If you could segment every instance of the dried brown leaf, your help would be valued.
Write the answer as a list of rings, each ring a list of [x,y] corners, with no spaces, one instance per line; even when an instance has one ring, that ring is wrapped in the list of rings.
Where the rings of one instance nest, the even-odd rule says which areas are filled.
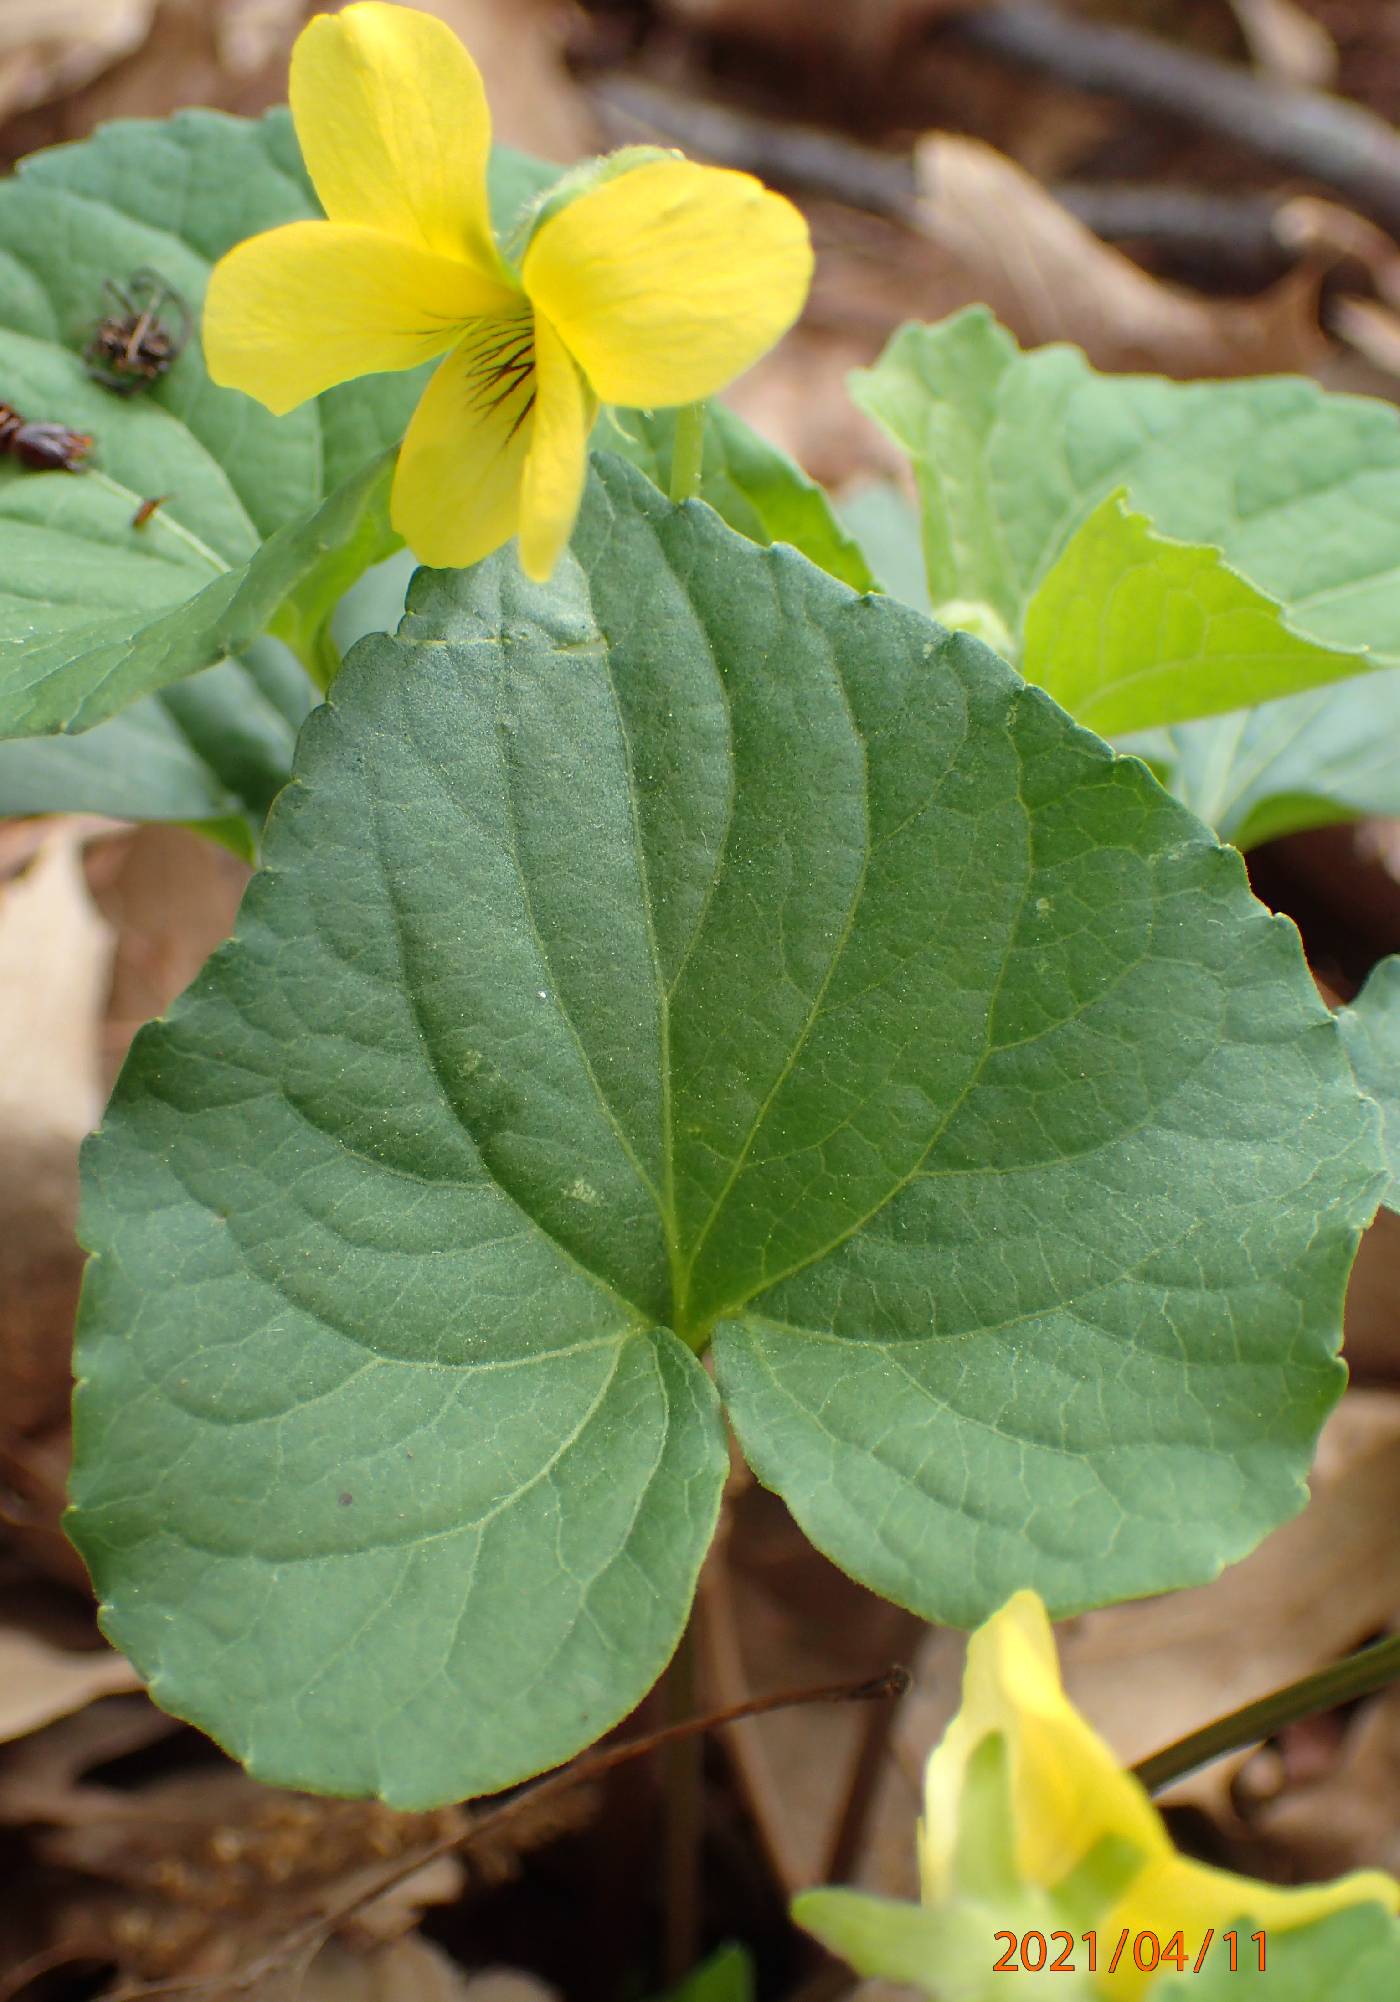
[[[107,1648],[82,1653],[60,1648],[17,1625],[0,1626],[0,1741],[10,1741],[35,1731],[99,1698],[140,1688],[140,1678],[122,1656]]]
[[[492,1968],[469,1974],[439,1947],[416,1934],[400,1939],[370,1955],[353,1953],[336,1941],[321,1950],[288,1996],[288,2002],[559,2002],[558,1992],[532,1974],[512,1968]]]
[[[1297,86],[1327,89],[1332,85],[1338,70],[1338,48],[1323,24],[1293,0],[1229,0],[1255,66],[1268,77]]]
[[[112,956],[112,934],[89,896],[80,859],[82,828],[61,822],[46,824],[42,846],[22,871],[0,885],[0,1409],[9,1432],[32,1430],[58,1416],[67,1401],[69,1340],[81,1267],[72,1232],[77,1198],[77,1146],[102,1109],[100,1027]]]
[[[1400,1686],[1393,1686],[1362,1705],[1346,1729],[1338,1731],[1333,1758],[1320,1762],[1315,1776],[1289,1775],[1291,1781],[1249,1815],[1249,1829],[1267,1867],[1297,1879],[1328,1879],[1356,1867],[1371,1866],[1400,1872]]]
[[[1152,370],[1183,378],[1308,370],[1326,350],[1317,319],[1318,272],[1307,261],[1257,298],[1230,301],[1197,297],[1159,281],[1095,236],[1019,166],[980,141],[940,133],[927,136],[915,150],[924,227],[930,241],[947,255],[965,290],[957,303],[986,302],[1027,345],[1067,339],[1083,347],[1096,367],[1117,370]]]
[[[566,163],[600,150],[604,141],[586,100],[567,74],[563,58],[572,11],[562,0],[469,0],[413,0],[421,8],[436,15],[454,29],[471,52],[485,79],[495,136],[503,142],[551,160]]]
[[[141,46],[151,32],[157,0],[6,0],[0,11],[0,122],[16,111],[40,104],[77,89]]]
[[[699,1630],[707,1700],[724,1707],[757,1692],[874,1676],[912,1650],[923,1623],[854,1584],[807,1543],[779,1500],[758,1486],[748,1486],[731,1498],[726,1530],[702,1577]],[[881,1734],[895,1719],[885,1705],[810,1706],[746,1720],[727,1729],[723,1737],[778,1880],[788,1893],[825,1880],[839,1822],[855,1781],[863,1747],[874,1733],[873,1751],[882,1765]],[[904,1841],[909,1842],[911,1794],[902,1792]]]
[[[1388,1624],[1400,1600],[1400,1393],[1351,1391],[1325,1428],[1306,1509],[1211,1585],[1083,1616],[1061,1630],[1066,1687],[1127,1764],[1230,1711],[1339,1658]],[[1206,1768],[1173,1788],[1169,1797],[1223,1813],[1232,1776],[1247,1755],[1240,1754]]]
[[[247,866],[220,846],[178,827],[148,825],[95,842],[87,852],[87,874],[96,903],[115,931],[116,945],[103,1049],[106,1081],[109,1086],[137,1027],[163,1012],[171,1000],[188,985],[213,950],[229,935],[249,873]]]

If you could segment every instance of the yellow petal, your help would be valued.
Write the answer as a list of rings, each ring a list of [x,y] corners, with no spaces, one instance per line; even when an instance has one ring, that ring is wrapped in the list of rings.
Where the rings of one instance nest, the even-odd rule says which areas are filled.
[[[475,315],[498,309],[512,296],[508,289],[465,266],[366,229],[315,221],[290,224],[246,240],[215,265],[204,310],[203,335],[207,366],[215,382],[243,390],[280,414],[333,385],[370,372],[406,369],[445,351]]]
[[[1149,1799],[1064,1695],[1052,1629],[1040,1599],[1032,1592],[1019,1592],[974,1634],[969,1643],[962,1707],[928,1764],[921,1849],[926,1897],[935,1903],[949,1895],[963,1775],[970,1752],[991,1732],[1001,1732],[1008,1742],[1018,1865],[1026,1882],[1052,1889],[1106,1836],[1129,1842],[1145,1856],[1172,1853],[1168,1836]]]
[[[1017,1865],[1022,1879],[1035,1890],[1053,1892],[1103,1841],[1116,1839],[1121,1857],[1141,1859],[1111,1907],[1096,1918],[1099,1992],[1133,2002],[1155,1977],[1135,1965],[1131,1944],[1139,1933],[1154,1933],[1162,1946],[1179,1930],[1192,1960],[1212,1927],[1216,1936],[1245,1915],[1267,1931],[1286,1931],[1358,1902],[1377,1901],[1394,1911],[1400,1901],[1400,1884],[1383,1872],[1358,1872],[1330,1884],[1283,1889],[1201,1865],[1177,1853],[1150,1797],[1064,1695],[1051,1624],[1037,1595],[1021,1591],[970,1638],[962,1707],[928,1764],[921,1855],[925,1898],[937,1904],[956,1894],[953,1867],[964,1778],[970,1753],[992,1732],[1002,1733],[1008,1746]],[[1124,1929],[1130,1940],[1114,1974],[1107,1971],[1113,1948]],[[1248,1962],[1247,1941],[1240,1941],[1241,1965]]]
[[[434,375],[410,425],[399,460],[391,501],[392,524],[424,563],[439,567],[465,567],[493,552],[517,531],[524,466],[534,436],[536,379],[532,318],[527,311],[478,321]]]
[[[757,360],[798,317],[811,279],[812,255],[806,222],[792,205],[748,175],[667,159],[622,173],[566,205],[539,227],[523,259],[522,281],[543,317],[550,319],[603,401],[647,407],[685,404],[711,395]]]
[[[597,404],[562,341],[544,318],[536,316],[537,395],[533,417],[533,435],[524,468],[520,510],[520,562],[527,575],[539,582],[548,579],[573,530],[587,474],[588,439]]]
[[[1100,1973],[1098,1987],[1117,2002],[1132,2002],[1152,1983],[1152,1973],[1136,1967],[1131,1946],[1139,1933],[1152,1933],[1162,1946],[1179,1930],[1191,1962],[1212,1929],[1216,1935],[1210,1951],[1216,1962],[1227,1952],[1220,1935],[1246,1917],[1268,1935],[1288,1931],[1359,1903],[1377,1901],[1393,1912],[1400,1897],[1400,1884],[1381,1871],[1359,1871],[1327,1884],[1282,1888],[1205,1866],[1172,1851],[1150,1866],[1128,1888],[1121,1900],[1098,1923]],[[1236,1944],[1240,1967],[1257,1967],[1257,1951],[1246,1931]],[[1113,1946],[1126,1928],[1130,1942],[1114,1974],[1106,1972]]]
[[[489,219],[485,175],[491,140],[490,116],[479,70],[457,36],[441,20],[409,8],[364,0],[336,15],[316,15],[298,38],[291,59],[290,100],[297,136],[314,186],[330,219],[375,228],[441,255],[463,259],[485,272],[500,271]]]

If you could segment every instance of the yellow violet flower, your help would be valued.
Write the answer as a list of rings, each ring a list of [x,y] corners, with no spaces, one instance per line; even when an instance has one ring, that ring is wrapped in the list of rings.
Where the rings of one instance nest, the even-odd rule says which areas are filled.
[[[1034,1592],[1021,1591],[971,1636],[960,1710],[928,1762],[919,1851],[924,1900],[936,1907],[970,1888],[958,1883],[958,1842],[969,1762],[977,1747],[995,1733],[1006,1743],[1014,1865],[1023,1885],[1053,1894],[1097,1852],[1118,1858],[1112,1901],[1086,1921],[1098,1932],[1098,1990],[1130,2002],[1160,1976],[1133,1966],[1130,1949],[1112,1976],[1105,1967],[1120,1932],[1154,1934],[1162,1944],[1181,1930],[1192,1958],[1209,1928],[1219,1934],[1245,1915],[1270,1935],[1299,1927],[1351,1905],[1377,1901],[1393,1912],[1400,1903],[1400,1883],[1381,1871],[1361,1871],[1324,1885],[1284,1889],[1210,1867],[1179,1855],[1147,1793],[1070,1703],[1063,1690],[1053,1632],[1043,1604]]]
[[[1281,1938],[1352,1907],[1364,1907],[1379,1926],[1348,1929],[1349,1949],[1382,1981],[1399,1950],[1390,1915],[1400,1907],[1400,1883],[1381,1871],[1362,1871],[1325,1885],[1284,1889],[1203,1865],[1178,1854],[1146,1792],[1066,1698],[1051,1626],[1039,1597],[1023,1590],[970,1637],[961,1708],[928,1762],[919,1844],[923,1902],[919,1905],[834,1886],[802,1893],[793,1903],[794,1918],[865,1976],[923,1988],[939,2002],[1002,2002],[1012,1972],[1017,1995],[1069,2002],[1132,2002],[1182,1972],[1190,1976],[1203,1946],[1209,1992],[1243,1978],[1256,1966],[1255,1932],[1264,1932],[1267,1968],[1326,1969],[1334,1940]],[[1237,1974],[1231,1976],[1225,1932],[1236,1931]],[[1284,1974],[1290,1996],[1304,1992]]]
[[[602,174],[573,199],[545,209],[515,270],[492,236],[485,181],[492,129],[481,78],[470,56],[445,23],[415,10],[364,0],[333,16],[315,16],[297,40],[291,62],[290,105],[304,160],[328,219],[282,226],[238,245],[213,270],[205,311],[204,342],[210,376],[283,413],[339,382],[444,356],[413,415],[396,470],[391,511],[395,528],[427,564],[465,567],[519,535],[522,567],[536,580],[547,577],[571,535],[586,476],[587,442],[599,401],[648,407],[689,404],[708,397],[749,366],[797,319],[810,282],[813,253],[801,214],[750,176],[664,156]]]

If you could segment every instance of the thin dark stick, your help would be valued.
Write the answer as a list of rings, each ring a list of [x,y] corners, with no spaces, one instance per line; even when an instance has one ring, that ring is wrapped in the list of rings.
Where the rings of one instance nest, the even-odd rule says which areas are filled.
[[[146,2002],[146,1998],[216,1989],[222,1994],[244,1993],[291,1962],[300,1951],[320,1943],[358,1912],[435,1860],[500,1832],[513,1822],[580,1783],[595,1780],[628,1761],[750,1716],[817,1703],[882,1700],[904,1694],[910,1686],[909,1673],[894,1665],[879,1677],[854,1684],[847,1682],[805,1690],[786,1691],[748,1700],[715,1713],[689,1718],[583,1756],[522,1789],[460,1831],[436,1840],[406,1859],[399,1858],[370,1883],[336,1906],[289,1930],[272,1948],[240,1970],[209,1977],[136,1984],[113,1991],[113,2002]]]
[[[1090,92],[1118,96],[1222,136],[1297,173],[1330,185],[1392,232],[1400,235],[1400,132],[1364,108],[1322,92],[1280,83],[1244,68],[1130,29],[1062,14],[1052,6],[1009,0],[937,24],[929,39],[947,33],[966,46],[1018,62],[1056,80]]]
[[[1291,1723],[1376,1691],[1400,1679],[1400,1637],[1399,1633],[1375,1643],[1331,1665],[1232,1712],[1183,1737],[1133,1767],[1134,1774],[1148,1791],[1156,1792],[1178,1778],[1230,1752],[1261,1741]]]
[[[855,1763],[819,1881],[824,1884],[844,1884],[852,1878],[862,1858],[870,1823],[889,1754],[891,1737],[898,1714],[897,1706],[891,1704],[872,1709],[865,1717]],[[903,1614],[904,1635],[895,1637],[895,1645],[902,1648],[906,1641],[911,1645],[924,1626],[913,1615]]]
[[[668,1989],[676,1987],[695,1965],[699,1955],[703,1765],[703,1740],[694,1735],[669,1744],[664,1755],[663,1806],[663,1980]],[[696,1684],[696,1643],[693,1615],[661,1686],[668,1715],[674,1724],[694,1713]]]

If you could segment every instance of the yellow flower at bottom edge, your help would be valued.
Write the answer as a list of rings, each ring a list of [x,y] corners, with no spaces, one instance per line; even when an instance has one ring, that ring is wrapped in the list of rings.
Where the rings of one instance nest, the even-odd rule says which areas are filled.
[[[304,160],[328,220],[293,223],[244,241],[215,266],[204,313],[204,343],[210,376],[282,413],[340,382],[445,355],[411,420],[394,480],[393,526],[427,564],[465,567],[519,534],[523,569],[545,579],[570,537],[586,477],[587,441],[599,401],[655,408],[701,401],[751,365],[798,317],[811,279],[812,251],[799,211],[749,176],[668,157],[626,167],[543,215],[515,271],[494,242],[486,193],[491,124],[480,74],[464,47],[441,21],[413,10],[368,0],[312,19],[293,48],[289,100]]]
[[[1099,1989],[1129,2002],[1157,1977],[1131,1965],[1131,1949],[1113,1976],[1105,1966],[1119,1933],[1153,1933],[1163,1945],[1179,1930],[1193,1959],[1209,1927],[1219,1933],[1246,1914],[1268,1933],[1289,1931],[1353,1904],[1377,1901],[1393,1912],[1400,1903],[1400,1883],[1381,1871],[1360,1871],[1328,1884],[1286,1890],[1194,1862],[1175,1850],[1160,1815],[1139,1782],[1125,1769],[1064,1694],[1051,1624],[1037,1594],[1023,1590],[970,1637],[961,1709],[928,1763],[920,1851],[924,1901],[937,1907],[976,1887],[958,1884],[959,1837],[970,1758],[987,1737],[999,1733],[1006,1746],[1016,1870],[1024,1884],[1053,1894],[1099,1849],[1129,1860],[1106,1907],[1084,1921],[1098,1932]]]

